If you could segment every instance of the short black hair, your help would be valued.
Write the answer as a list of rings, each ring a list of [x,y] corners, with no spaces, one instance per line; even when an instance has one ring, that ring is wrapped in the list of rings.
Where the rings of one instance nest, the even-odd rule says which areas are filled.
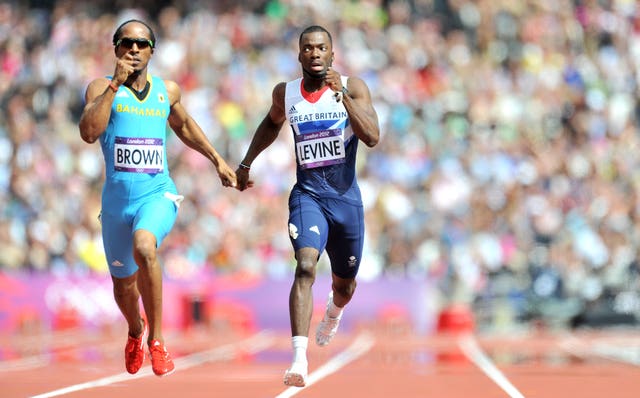
[[[143,21],[136,19],[129,19],[119,25],[114,34],[112,40],[113,45],[116,45],[121,36],[123,27],[128,24],[134,22],[139,23],[143,25],[148,29],[151,42],[151,48],[155,48],[156,44],[156,40],[155,35],[153,31],[149,25]]]
[[[300,35],[299,38],[299,44],[301,44],[303,35],[310,33],[319,32],[323,32],[327,34],[330,42],[331,46],[333,45],[332,41],[332,37],[329,31],[323,27],[318,25],[311,25],[303,30]]]

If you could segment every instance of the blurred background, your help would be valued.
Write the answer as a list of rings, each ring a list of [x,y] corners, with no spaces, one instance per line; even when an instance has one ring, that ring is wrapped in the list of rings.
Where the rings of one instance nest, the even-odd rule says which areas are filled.
[[[127,18],[147,20],[158,38],[150,72],[178,82],[183,91],[182,101],[225,159],[235,168],[269,105],[274,84],[300,76],[296,45],[301,28],[319,23],[333,33],[335,68],[344,75],[356,75],[368,82],[383,134],[378,147],[360,147],[358,173],[366,210],[366,244],[350,321],[399,316],[420,332],[430,333],[445,310],[458,305],[473,315],[477,329],[496,333],[533,327],[562,328],[635,324],[640,311],[638,253],[640,246],[640,162],[639,149],[640,7],[634,0],[356,0],[186,1],[2,1],[0,10],[0,331],[84,325],[98,325],[122,320],[111,295],[111,283],[103,254],[98,216],[103,175],[103,160],[99,145],[82,142],[77,125],[83,106],[84,89],[92,79],[113,73],[115,60],[111,39],[116,27]],[[287,298],[295,264],[286,229],[288,193],[294,181],[295,159],[287,126],[277,141],[255,161],[251,170],[256,187],[242,193],[222,187],[212,165],[171,135],[168,146],[171,174],[185,200],[174,228],[160,249],[165,275],[165,319],[173,327],[225,317],[246,325],[288,328]],[[324,255],[319,266],[316,298],[323,307],[330,272]]]

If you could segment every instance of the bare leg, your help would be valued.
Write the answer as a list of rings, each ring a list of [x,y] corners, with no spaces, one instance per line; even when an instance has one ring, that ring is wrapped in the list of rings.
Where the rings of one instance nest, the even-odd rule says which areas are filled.
[[[116,302],[128,325],[129,335],[137,338],[143,332],[143,325],[141,321],[141,317],[139,305],[139,300],[140,294],[137,287],[137,273],[125,278],[116,278],[112,276],[114,297]]]
[[[292,338],[293,358],[291,367],[286,370],[284,377],[284,385],[301,387],[305,386],[307,375],[307,359],[306,355],[310,322],[313,309],[312,290],[312,286],[315,280],[316,266],[319,253],[316,249],[310,248],[303,248],[296,252],[297,264],[294,281],[290,292],[289,305]]]
[[[332,279],[333,301],[335,305],[339,307],[343,307],[351,301],[357,285],[355,278],[345,279],[332,274]]]
[[[355,290],[356,284],[355,278],[344,279],[332,274],[333,281],[332,286],[332,291],[328,299],[325,315],[319,324],[316,333],[316,344],[320,346],[325,346],[329,344],[337,332],[342,315],[343,308],[351,299]]]
[[[154,235],[148,231],[144,230],[136,230],[133,237],[134,258],[139,267],[137,282],[137,286],[140,293],[149,325],[149,334],[148,341],[157,340],[164,343],[162,332],[162,271],[157,258],[156,240]]]
[[[316,270],[316,266],[319,254],[317,250],[313,248],[303,248],[296,252],[297,265],[293,284],[290,292],[289,303],[289,307],[292,336],[308,336],[313,307],[312,286],[315,280]]]

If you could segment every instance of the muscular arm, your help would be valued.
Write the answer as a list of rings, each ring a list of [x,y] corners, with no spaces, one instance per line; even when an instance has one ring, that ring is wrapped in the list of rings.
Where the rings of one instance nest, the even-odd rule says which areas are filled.
[[[284,108],[284,99],[286,83],[279,83],[274,88],[272,94],[272,104],[267,114],[257,128],[255,132],[249,147],[241,163],[246,166],[250,166],[258,155],[275,141],[286,119]],[[252,185],[248,178],[248,170],[239,168],[235,171],[238,176],[238,189],[243,190]]]
[[[242,163],[250,166],[255,159],[260,153],[274,142],[280,131],[285,120],[284,103],[285,83],[280,83],[274,87],[272,94],[272,104],[268,113],[257,128],[250,145],[246,153]]]
[[[343,103],[349,115],[350,122],[355,135],[369,147],[375,146],[379,141],[379,136],[380,132],[377,114],[372,104],[370,93],[368,88],[364,81],[356,77],[349,77],[347,84],[347,89],[349,93],[343,97]]]
[[[134,71],[134,65],[135,59],[132,54],[124,53],[117,59],[112,80],[105,78],[100,78],[96,79],[89,84],[85,93],[85,106],[79,122],[79,126],[81,137],[86,143],[94,143],[106,129],[109,121],[112,106],[116,93],[110,86],[110,82],[117,88],[126,82],[129,77]]]
[[[109,80],[105,78],[99,78],[90,83],[85,93],[85,104],[79,123],[80,134],[82,139],[87,143],[91,143],[95,142],[107,127],[110,116],[112,104],[116,94],[109,86]]]
[[[169,125],[179,138],[189,147],[197,151],[207,158],[217,167],[220,163],[222,158],[210,142],[200,127],[195,121],[187,112],[181,102],[181,92],[179,87],[174,81],[165,81],[170,100],[171,108],[168,120]]]
[[[187,112],[181,102],[181,91],[178,85],[174,81],[166,80],[165,82],[171,106],[168,122],[171,128],[185,145],[199,152],[214,164],[224,186],[235,185],[235,173],[230,169],[225,161],[210,142],[198,124]]]

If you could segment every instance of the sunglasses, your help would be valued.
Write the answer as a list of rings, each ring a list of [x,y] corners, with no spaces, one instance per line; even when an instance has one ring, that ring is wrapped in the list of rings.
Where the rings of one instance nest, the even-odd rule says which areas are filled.
[[[153,47],[153,41],[148,39],[142,38],[122,38],[117,40],[116,47],[121,46],[125,48],[130,49],[133,47],[134,43],[137,45],[138,49],[145,49],[148,47]]]

